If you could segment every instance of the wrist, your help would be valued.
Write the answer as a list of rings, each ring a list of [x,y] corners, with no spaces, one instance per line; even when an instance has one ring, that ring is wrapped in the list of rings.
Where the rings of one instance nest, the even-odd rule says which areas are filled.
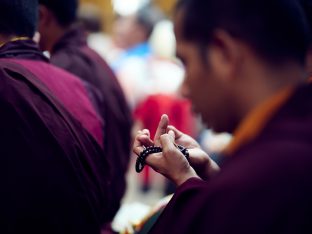
[[[215,162],[211,159],[210,158],[206,164],[206,167],[203,173],[203,178],[204,180],[208,180],[209,179],[220,171],[220,168],[216,162]]]
[[[177,187],[178,186],[179,186],[191,178],[200,178],[196,173],[194,169],[191,167],[189,167],[189,170],[187,172],[183,173],[181,173],[178,177],[173,180]]]

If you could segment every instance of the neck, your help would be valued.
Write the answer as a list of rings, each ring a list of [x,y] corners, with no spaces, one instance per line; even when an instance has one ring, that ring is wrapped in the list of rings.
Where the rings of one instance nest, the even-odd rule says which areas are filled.
[[[53,32],[49,35],[49,39],[45,47],[47,48],[44,48],[50,52],[52,52],[52,51],[55,45],[64,35],[68,29],[70,27],[56,27]]]
[[[267,100],[282,90],[290,86],[296,86],[304,82],[305,74],[303,67],[295,63],[288,63],[276,69],[268,68],[262,64],[257,70],[255,66],[250,66],[250,71],[252,75],[241,76],[245,77],[244,81],[240,82],[241,86],[236,90],[237,100],[237,117],[238,123],[244,119],[251,111],[263,102]]]

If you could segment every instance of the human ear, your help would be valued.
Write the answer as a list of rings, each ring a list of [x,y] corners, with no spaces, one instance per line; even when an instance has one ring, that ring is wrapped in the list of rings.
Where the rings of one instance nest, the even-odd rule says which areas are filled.
[[[47,28],[51,23],[53,18],[52,14],[49,9],[45,6],[43,5],[39,5],[39,20],[38,24],[39,30],[42,29]]]
[[[229,81],[235,79],[238,75],[240,66],[241,66],[243,50],[241,42],[235,38],[225,31],[220,29],[221,30],[216,30],[213,34],[212,40],[207,50],[209,62],[210,66],[223,81]]]
[[[38,23],[39,31],[42,27],[43,29],[43,27],[46,22],[46,12],[47,10],[45,6],[39,5]]]

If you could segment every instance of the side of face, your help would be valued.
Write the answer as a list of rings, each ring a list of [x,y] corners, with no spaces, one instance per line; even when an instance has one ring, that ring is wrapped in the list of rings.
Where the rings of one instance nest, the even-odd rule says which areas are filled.
[[[40,34],[40,38],[39,45],[42,51],[43,50],[48,50],[48,51],[52,49],[53,43],[52,39],[53,39],[55,34],[56,20],[53,14],[48,8],[43,5],[39,5],[39,16],[38,27],[38,31]]]
[[[231,90],[232,81],[231,76],[233,72],[232,65],[225,56],[223,48],[208,45],[201,50],[196,43],[185,40],[181,34],[181,21],[184,14],[178,14],[175,21],[175,31],[177,43],[177,55],[181,60],[185,68],[185,77],[182,89],[183,94],[192,102],[193,110],[201,115],[202,119],[207,125],[207,127],[214,129],[217,132],[232,131],[234,121],[232,116],[233,102],[232,104],[233,98]],[[205,54],[206,58],[202,55]]]
[[[182,88],[183,95],[191,101],[192,105],[193,111],[200,114],[204,122],[210,127],[217,131],[221,132],[226,131],[225,126],[225,117],[228,103],[227,102],[227,97],[225,93],[225,88],[220,80],[218,80],[218,74],[209,66],[209,62],[205,63],[199,53],[199,50],[197,46],[191,43],[181,41],[177,41],[177,52],[183,62],[185,69],[185,76]]]

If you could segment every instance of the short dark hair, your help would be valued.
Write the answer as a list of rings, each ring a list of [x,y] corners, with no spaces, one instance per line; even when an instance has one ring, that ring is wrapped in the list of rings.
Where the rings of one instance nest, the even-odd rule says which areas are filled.
[[[177,10],[183,10],[182,36],[185,40],[197,42],[200,47],[209,44],[213,33],[217,28],[225,30],[233,36],[243,41],[250,46],[258,55],[266,60],[275,64],[279,64],[291,59],[302,64],[304,64],[309,43],[308,34],[308,28],[303,11],[297,0],[180,0],[177,5]]]
[[[77,0],[39,0],[39,4],[46,6],[54,15],[56,19],[60,25],[65,27],[68,26],[74,22],[75,22],[76,18],[77,18],[78,2]]]
[[[103,28],[102,21],[101,13],[98,7],[92,4],[82,4],[78,12],[78,20],[85,30],[92,33],[100,32]]]
[[[22,36],[33,37],[35,32],[37,23],[38,7],[38,0],[1,0],[0,13],[0,34],[8,36],[13,35],[18,36]]]

